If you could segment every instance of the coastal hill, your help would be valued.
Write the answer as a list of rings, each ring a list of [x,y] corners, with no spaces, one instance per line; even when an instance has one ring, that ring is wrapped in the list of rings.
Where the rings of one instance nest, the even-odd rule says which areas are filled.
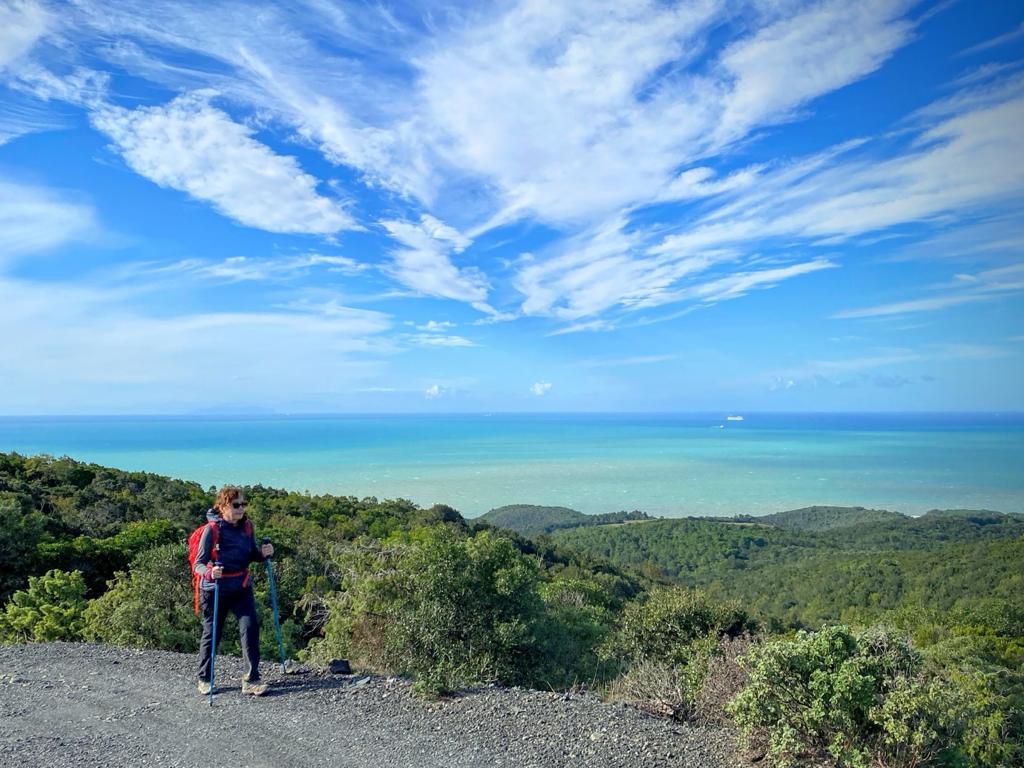
[[[557,544],[607,560],[622,568],[638,568],[651,578],[687,586],[704,587],[717,595],[738,599],[780,627],[812,627],[826,621],[864,620],[910,604],[934,610],[949,610],[957,603],[1011,597],[1020,585],[1020,562],[1024,562],[1024,515],[978,510],[935,510],[919,517],[861,508],[814,507],[762,517],[661,519],[627,526],[594,526],[555,531],[552,535]]]
[[[846,527],[863,523],[886,522],[905,517],[901,513],[859,507],[812,506],[809,507],[771,514],[761,517],[747,517],[746,520],[793,530],[827,530]]]
[[[1024,761],[1024,607],[1020,565],[1024,560],[1024,517],[981,510],[936,511],[916,518],[857,508],[812,507],[763,519],[641,519],[631,512],[600,518],[528,507],[505,509],[503,519],[543,529],[534,539],[463,515],[442,503],[423,509],[409,500],[299,493],[257,485],[243,488],[255,530],[275,543],[273,566],[251,565],[265,661],[280,653],[317,669],[343,657],[363,676],[347,685],[323,674],[277,680],[268,701],[238,696],[238,633],[224,627],[224,718],[211,716],[193,688],[198,632],[185,541],[213,502],[214,489],[149,473],[124,471],[65,458],[0,453],[0,644],[0,675],[0,763],[72,765],[192,765],[214,759],[196,734],[209,727],[245,765],[298,766],[313,752],[339,764],[496,765],[738,765],[714,750],[737,728],[756,738],[791,738],[794,724],[808,724],[820,685],[794,699],[791,687],[820,677],[842,686],[848,661],[872,675],[861,682],[872,694],[845,703],[841,721],[857,725],[843,736],[861,764],[901,765],[897,747],[905,739],[888,724],[920,721],[922,738],[964,767],[995,768]],[[832,720],[806,733],[778,760],[762,751],[763,765],[829,764],[823,749],[839,726]],[[609,701],[625,701],[658,718],[577,694],[582,683]],[[781,677],[772,659],[793,659],[794,667]],[[87,641],[96,645],[22,645],[62,640]],[[893,713],[882,722],[869,720],[875,710]]]
[[[590,515],[566,507],[516,504],[495,508],[474,520],[493,526],[513,530],[527,537],[531,537],[561,529],[566,529],[587,526],[617,524],[634,521],[655,519],[642,512],[638,511]]]

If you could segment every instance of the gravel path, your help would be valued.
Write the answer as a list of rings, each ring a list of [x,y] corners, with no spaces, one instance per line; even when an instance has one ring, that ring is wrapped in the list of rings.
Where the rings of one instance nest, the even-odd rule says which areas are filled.
[[[297,768],[315,766],[450,768],[592,766],[614,768],[722,768],[739,765],[728,732],[680,725],[646,715],[628,706],[604,704],[594,696],[487,687],[431,703],[415,697],[404,680],[362,675],[344,676],[313,672],[281,677],[273,664],[263,664],[264,679],[273,684],[267,697],[243,697],[239,691],[241,664],[235,657],[217,657],[218,692],[212,710],[195,689],[194,656],[96,645],[56,643],[0,646],[0,765],[86,768],[90,766],[200,766]]]

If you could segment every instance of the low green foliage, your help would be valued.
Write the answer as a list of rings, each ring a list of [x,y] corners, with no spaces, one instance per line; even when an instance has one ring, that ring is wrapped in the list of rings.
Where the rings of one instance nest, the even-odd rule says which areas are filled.
[[[623,525],[593,525],[534,538],[464,519],[444,504],[423,509],[408,501],[305,494],[255,486],[246,489],[257,534],[274,540],[277,593],[286,653],[317,661],[345,655],[358,667],[411,675],[425,694],[491,681],[544,688],[597,687],[674,718],[735,725],[779,767],[814,760],[841,766],[995,768],[1024,764],[1024,517],[969,511],[910,518],[867,510],[811,508],[764,519],[634,521],[626,514]],[[0,636],[4,641],[86,639],[151,648],[194,652],[199,638],[184,543],[212,500],[212,492],[191,483],[61,459],[0,453],[0,613]],[[264,659],[277,659],[264,566],[252,566]],[[239,653],[233,617],[221,631],[223,653]],[[776,635],[751,637],[755,617]],[[827,626],[819,632],[784,633],[838,622],[856,629]],[[550,514],[549,509],[519,508],[515,513]]]
[[[419,687],[426,692],[439,692],[482,681],[522,682],[527,679],[535,656],[534,627],[543,605],[537,590],[541,570],[536,560],[523,556],[508,540],[483,531],[471,537],[445,524],[422,529],[390,544],[363,541],[340,551],[338,565],[343,574],[343,590],[325,597],[329,610],[323,638],[311,644],[312,657],[347,655],[370,667],[415,676]]]
[[[838,765],[859,768],[876,765],[909,767],[929,764],[949,742],[955,723],[950,713],[954,707],[947,689],[923,674],[923,658],[900,637],[880,629],[857,635],[842,627],[826,627],[815,633],[799,632],[795,638],[772,640],[755,647],[748,655],[749,682],[727,707],[749,744],[763,739],[772,766],[791,766],[828,756]]]
[[[721,639],[741,636],[756,629],[756,625],[737,603],[713,601],[702,591],[676,587],[652,589],[644,599],[628,603],[621,613],[616,631],[600,650],[604,658],[615,661],[621,673],[611,689],[613,697],[632,701],[649,711],[666,714],[680,720],[691,717],[711,661],[718,653]]]
[[[117,573],[106,592],[100,597],[91,601],[85,615],[85,636],[88,640],[128,646],[190,652],[198,650],[199,622],[193,611],[193,590],[188,574],[187,552],[181,544],[166,544],[140,554],[129,571]]]
[[[659,588],[651,591],[645,599],[629,603],[622,612],[617,633],[604,651],[605,655],[619,658],[625,665],[641,660],[662,662],[672,665],[686,665],[691,659],[698,645],[707,641],[713,642],[722,636],[734,637],[755,630],[757,625],[737,603],[714,601],[701,591],[682,588]]]
[[[61,571],[54,569],[41,576],[29,578],[27,590],[16,591],[0,616],[0,638],[7,642],[31,641],[42,642],[81,639],[83,624],[83,613],[86,608],[86,587],[81,573]]]

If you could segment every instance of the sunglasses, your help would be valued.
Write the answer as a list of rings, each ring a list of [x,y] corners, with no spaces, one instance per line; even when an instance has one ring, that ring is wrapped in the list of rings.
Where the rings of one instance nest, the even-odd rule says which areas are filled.
[[[232,508],[235,509],[243,508],[247,507],[248,502],[244,501],[232,501],[231,504]]]

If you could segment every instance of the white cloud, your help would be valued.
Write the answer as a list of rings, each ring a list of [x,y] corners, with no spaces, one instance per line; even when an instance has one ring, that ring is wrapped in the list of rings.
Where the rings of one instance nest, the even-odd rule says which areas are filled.
[[[26,134],[57,129],[65,126],[66,121],[60,117],[41,107],[13,93],[8,93],[0,106],[0,146]]]
[[[806,386],[841,386],[880,369],[888,369],[898,366],[907,367],[922,363],[992,359],[1007,356],[1007,350],[992,345],[961,343],[928,344],[917,349],[899,348],[877,350],[874,354],[836,359],[813,360],[796,367],[778,371],[771,371],[766,374],[770,389],[775,390]],[[882,386],[891,385],[893,381],[881,381]]]
[[[478,345],[466,338],[454,335],[442,335],[427,333],[409,335],[406,338],[412,343],[419,346],[456,347],[474,347]]]
[[[93,124],[109,136],[132,169],[162,186],[184,191],[197,199],[210,203],[221,213],[243,224],[272,232],[326,234],[357,227],[354,221],[339,203],[317,193],[317,179],[302,171],[293,157],[278,155],[252,137],[252,129],[233,121],[227,114],[209,104],[209,94],[195,93],[180,97],[161,107],[144,107],[132,110],[109,106],[93,114]]]
[[[748,289],[836,265],[823,257],[798,260],[768,270],[751,268],[750,256],[771,242],[786,242],[789,253],[814,249],[911,223],[946,222],[950,216],[1003,211],[1018,217],[1024,192],[1024,144],[1017,138],[1018,126],[1024,123],[1024,97],[1004,88],[1001,101],[990,97],[974,104],[974,108],[926,126],[901,154],[879,161],[869,158],[870,146],[862,142],[841,145],[818,155],[757,172],[756,181],[734,186],[700,218],[680,224],[678,232],[666,235],[630,228],[621,218],[557,245],[553,256],[524,263],[515,278],[515,287],[524,294],[523,312],[580,320],[613,310],[647,308],[680,301],[714,302],[743,295]],[[709,182],[706,172],[699,171],[686,181],[691,188]],[[726,275],[703,276],[713,270],[728,271]],[[1007,243],[1007,233],[999,229],[999,240]],[[957,298],[955,304],[974,300]],[[976,237],[972,247],[982,247]]]
[[[132,297],[124,291],[0,278],[0,324],[6,329],[0,340],[0,378],[4,383],[5,408],[13,412],[101,412],[124,411],[162,412],[233,401],[273,406],[304,400],[317,401],[323,409],[357,385],[381,376],[382,359],[392,352],[383,335],[392,325],[387,314],[338,306],[329,311],[204,312],[192,314],[151,315],[130,305]]]
[[[442,389],[439,385],[435,383],[427,388],[424,393],[425,397],[429,399],[433,399],[439,397],[442,393]]]
[[[556,333],[615,326],[605,315],[683,302],[702,304],[729,299],[836,263],[811,249],[910,223],[928,223],[1003,204],[1020,190],[1021,144],[1013,137],[1023,117],[1005,89],[998,97],[989,72],[984,100],[944,99],[942,112],[918,115],[929,127],[888,161],[870,157],[871,148],[850,144],[792,163],[717,172],[718,160],[763,127],[802,117],[814,100],[871,74],[914,35],[906,0],[879,0],[734,4],[717,0],[669,5],[652,0],[521,2],[435,14],[425,26],[418,8],[342,10],[327,1],[264,7],[258,14],[242,4],[154,4],[123,0],[82,0],[68,11],[68,41],[103,40],[89,49],[91,66],[102,59],[179,92],[209,87],[271,129],[283,128],[320,150],[330,161],[353,169],[363,185],[400,194],[398,202],[423,213],[416,221],[394,214],[381,223],[399,244],[385,273],[418,294],[469,303],[496,320],[518,316],[490,307],[491,281],[479,268],[457,263],[475,235],[515,218],[531,217],[556,226],[560,237],[534,261],[516,265],[513,283],[523,295],[521,314],[554,316],[570,322]],[[327,233],[355,225],[343,206],[317,192],[315,179],[255,140],[253,132],[194,94],[157,108],[108,109],[98,117],[136,171],[211,203],[239,221],[277,231]],[[268,180],[216,165],[225,134],[233,147],[271,175],[290,203],[266,192]],[[636,227],[638,208],[668,201],[698,201],[691,209],[648,230]],[[185,122],[207,143],[175,164],[162,145],[184,146]],[[767,270],[759,266],[759,243],[767,238],[792,247]],[[191,52],[217,65],[191,68],[181,64]],[[707,50],[711,38],[723,48]]]
[[[587,367],[615,367],[652,364],[669,361],[678,357],[674,354],[661,354],[657,355],[647,355],[613,358],[594,359],[582,360],[578,364]]]
[[[133,279],[140,275],[165,278],[180,277],[191,277],[228,282],[284,280],[308,274],[311,269],[318,269],[348,275],[358,274],[370,269],[369,265],[359,263],[347,257],[311,253],[277,258],[257,258],[242,256],[229,257],[219,261],[193,258],[162,265],[156,265],[147,263],[133,264],[121,270],[121,278]]]
[[[897,302],[841,311],[831,316],[837,319],[852,319],[905,314],[940,310],[950,307],[966,304],[991,301],[1024,291],[1024,262],[982,271],[975,275],[967,274],[957,274],[952,285],[960,290]]]
[[[552,389],[552,384],[549,382],[538,381],[530,387],[530,392],[534,395],[540,397],[546,395]]]
[[[27,0],[6,0],[0,7],[0,71],[27,53],[52,25],[54,21],[53,17],[41,4]]]
[[[98,230],[95,213],[90,205],[69,200],[53,190],[6,180],[0,177],[0,263],[7,259],[58,247],[70,242],[87,238]]]
[[[554,4],[524,2],[432,15],[424,36],[422,18],[408,25],[372,8],[350,13],[322,1],[293,11],[287,6],[265,7],[258,14],[243,6],[186,2],[172,7],[124,1],[84,0],[76,6],[75,26],[119,41],[96,52],[120,66],[178,90],[212,86],[239,103],[249,103],[291,125],[333,161],[357,169],[370,184],[381,185],[437,210],[460,216],[460,227],[470,218],[495,224],[525,214],[556,222],[593,221],[666,196],[679,170],[764,124],[791,118],[808,101],[867,75],[909,37],[909,23],[899,17],[907,3],[896,0],[774,5],[764,27],[764,4],[745,9],[745,20],[761,27],[708,60],[705,48],[710,29],[737,35],[736,8],[724,0],[668,5],[651,0],[576,0]],[[197,73],[137,42],[162,50],[186,49],[222,64]],[[398,66],[373,67],[382,59]]]
[[[959,56],[969,56],[1017,40],[1024,36],[1024,21],[1014,29],[1008,32],[983,41],[960,52]]]
[[[430,216],[424,215],[419,223],[393,220],[380,222],[391,236],[404,246],[392,252],[393,265],[386,271],[404,285],[423,294],[470,303],[483,311],[493,311],[486,304],[489,284],[482,272],[474,268],[459,269],[452,263],[451,254],[459,252],[468,245],[468,240],[459,233]]]
[[[456,327],[455,323],[448,321],[438,321],[430,320],[427,323],[415,326],[418,330],[429,333],[437,333]]]
[[[721,55],[721,66],[733,80],[732,90],[725,102],[726,107],[718,128],[719,140],[729,141],[746,134],[754,126],[790,118],[794,109],[823,94],[836,90],[873,72],[897,49],[909,40],[912,25],[900,17],[910,3],[903,0],[864,0],[854,3],[842,0],[814,4],[805,10],[758,31],[752,38],[734,43]]]

